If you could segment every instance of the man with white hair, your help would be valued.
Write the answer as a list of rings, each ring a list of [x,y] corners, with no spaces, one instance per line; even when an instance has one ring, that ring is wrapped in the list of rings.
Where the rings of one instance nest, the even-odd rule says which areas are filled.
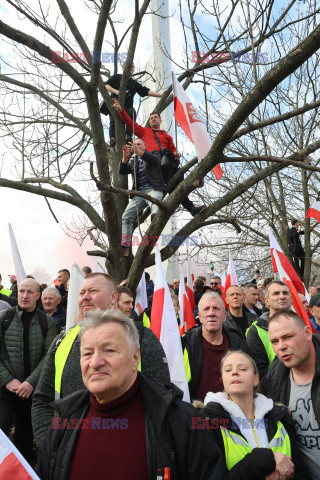
[[[81,323],[70,330],[59,335],[50,347],[36,391],[34,395],[32,410],[33,431],[38,445],[40,445],[51,422],[51,418],[54,414],[54,402],[84,388],[80,367],[80,343],[78,335]],[[92,273],[85,277],[80,289],[78,302],[80,315],[83,319],[92,311],[97,309],[106,310],[116,308],[118,294],[114,279],[109,275],[101,273]],[[170,376],[166,357],[162,347],[155,334],[149,329],[143,327],[139,329],[141,346],[141,361],[139,368],[142,372],[162,382],[170,382]]]
[[[52,317],[56,325],[58,335],[64,327],[65,329],[66,321],[66,310],[61,307],[61,295],[59,290],[54,287],[47,287],[42,293],[41,300],[44,312],[48,315]]]
[[[250,354],[246,342],[241,336],[235,328],[225,326],[226,314],[225,305],[220,295],[215,292],[204,293],[199,302],[199,311],[198,316],[201,323],[200,327],[190,329],[182,338],[185,366],[191,399],[204,400],[206,393],[222,391],[223,387],[220,371],[220,365],[221,359],[229,349],[242,350]]]
[[[33,447],[33,435],[31,421],[31,401],[33,392],[38,382],[46,354],[56,334],[56,329],[53,319],[35,307],[40,294],[40,287],[36,281],[28,278],[20,282],[18,289],[18,306],[7,309],[0,312],[0,336],[1,340],[0,373],[0,427],[7,436],[14,421],[15,425],[14,442],[16,446],[29,463],[32,459]]]
[[[76,480],[88,478],[114,478],[121,480],[129,478],[143,480],[153,479],[202,480],[220,480],[222,476],[220,452],[214,442],[210,431],[191,428],[192,416],[199,415],[195,408],[181,400],[181,391],[172,384],[163,386],[151,378],[137,372],[140,359],[139,336],[132,320],[118,310],[102,312],[98,310],[89,313],[81,325],[79,336],[81,343],[81,371],[86,390],[72,395],[64,399],[58,407],[58,415],[52,419],[51,429],[47,432],[47,438],[40,449],[37,471],[41,478],[51,478],[55,480]]]

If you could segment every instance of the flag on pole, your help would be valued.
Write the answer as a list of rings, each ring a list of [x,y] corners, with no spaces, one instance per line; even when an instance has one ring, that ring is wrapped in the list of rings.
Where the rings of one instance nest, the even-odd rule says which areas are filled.
[[[274,258],[277,268],[278,273],[281,280],[287,284],[290,290],[292,298],[292,304],[293,308],[297,314],[301,317],[306,325],[312,327],[312,332],[318,334],[317,330],[315,328],[312,324],[310,320],[308,315],[305,310],[294,284],[285,270],[280,259],[278,251],[274,250],[273,252]]]
[[[60,282],[58,278],[56,278],[53,282],[55,286],[59,286],[60,284]]]
[[[71,268],[68,295],[67,309],[66,326],[66,330],[72,328],[78,323],[79,319],[79,314],[78,301],[79,293],[83,280],[85,276],[84,274],[78,265],[74,263]]]
[[[277,264],[275,260],[274,253],[276,250],[280,262],[282,267],[286,273],[287,277],[291,280],[294,285],[296,290],[300,293],[306,296],[309,303],[310,298],[306,289],[302,281],[296,272],[294,268],[283,252],[272,231],[270,227],[269,234],[271,253],[273,269],[274,272],[278,272]]]
[[[145,271],[143,271],[143,273],[137,288],[136,292],[135,305],[134,309],[139,316],[148,306],[147,297],[146,285],[145,276]]]
[[[0,428],[0,480],[40,480],[39,478],[21,454],[4,433]]]
[[[190,402],[190,398],[184,363],[183,355],[178,325],[176,315],[163,268],[161,260],[161,255],[158,247],[156,245],[155,249],[156,271],[154,293],[151,314],[151,322],[150,327],[159,339],[164,349],[167,358],[171,381],[184,392],[183,400]]]
[[[224,269],[221,274],[221,280],[222,290],[223,290],[225,285],[226,279],[226,273],[225,269]]]
[[[190,259],[187,251],[187,283],[185,287],[186,289],[186,293],[190,303],[193,313],[193,311],[195,307],[195,300],[193,287],[193,283],[194,279],[192,279],[192,275]],[[180,286],[181,284],[181,278],[180,280]],[[184,280],[183,278],[183,282],[184,284]],[[179,301],[180,303],[180,299],[179,297]],[[180,289],[179,292],[180,294]]]
[[[96,267],[96,273],[101,273],[108,274],[107,270],[99,263],[101,262],[97,262]]]
[[[306,218],[315,218],[320,224],[320,202],[316,200],[315,199],[311,206],[308,210],[307,215],[306,213]]]
[[[174,111],[175,119],[195,146],[198,159],[199,162],[206,156],[210,149],[212,144],[212,141],[204,125],[198,116],[196,111],[189,99],[187,94],[172,71],[173,101],[174,99]],[[217,180],[221,179],[223,172],[219,164],[218,163],[212,170]]]
[[[226,293],[228,289],[231,285],[239,285],[239,284],[238,280],[233,261],[231,253],[229,253],[229,263],[225,280],[223,295],[223,299],[225,302],[226,294]]]
[[[193,309],[189,300],[185,287],[183,273],[180,277],[179,292],[179,300],[180,310],[179,314],[180,318],[180,335],[184,335],[189,329],[196,326],[196,325],[193,313]]]
[[[15,270],[17,281],[18,286],[22,280],[26,279],[26,276],[25,271],[23,267],[20,255],[15,238],[11,225],[12,224],[8,224],[9,228],[10,241],[11,245],[12,252],[15,269]]]

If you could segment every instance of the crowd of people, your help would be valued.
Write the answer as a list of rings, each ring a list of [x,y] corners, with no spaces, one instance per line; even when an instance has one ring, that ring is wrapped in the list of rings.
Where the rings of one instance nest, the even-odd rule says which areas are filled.
[[[150,328],[154,284],[147,273],[148,307],[139,316],[134,309],[134,295],[126,286],[117,284],[110,275],[92,272],[88,266],[83,268],[85,275],[78,297],[80,321],[66,332],[65,321],[68,293],[69,270],[60,269],[56,286],[43,288],[30,275],[12,290],[1,287],[1,295],[9,300],[0,312],[0,427],[13,441],[27,461],[33,465],[42,480],[104,478],[107,471],[111,478],[120,479],[128,477],[128,464],[131,478],[160,479],[276,479],[320,479],[320,340],[296,313],[291,310],[292,300],[288,286],[280,281],[255,278],[243,286],[231,285],[225,293],[219,277],[213,275],[208,286],[204,276],[194,279],[195,308],[194,312],[196,325],[180,337],[191,404],[182,401],[182,392],[171,382],[166,354],[158,338]],[[310,287],[311,301],[301,298],[314,326],[320,324],[320,286]],[[175,279],[169,286],[179,325],[179,280]]]

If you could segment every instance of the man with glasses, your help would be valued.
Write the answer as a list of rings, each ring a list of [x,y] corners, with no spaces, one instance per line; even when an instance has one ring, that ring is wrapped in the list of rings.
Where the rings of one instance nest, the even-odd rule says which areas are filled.
[[[223,293],[221,287],[221,278],[218,276],[214,276],[211,278],[210,285],[212,289],[212,290],[218,293],[222,296]]]

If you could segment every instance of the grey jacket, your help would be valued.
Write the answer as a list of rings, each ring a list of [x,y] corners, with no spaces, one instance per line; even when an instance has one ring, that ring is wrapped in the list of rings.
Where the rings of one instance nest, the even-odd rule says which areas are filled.
[[[55,353],[65,332],[56,337],[49,350],[38,385],[33,396],[32,409],[32,421],[34,436],[39,446],[51,424],[51,419],[54,415],[54,409],[51,403],[55,401]],[[170,382],[170,376],[166,356],[162,346],[153,331],[147,328],[142,326],[142,322],[134,322],[139,330],[141,353],[141,371],[145,374],[150,376],[164,383]],[[64,367],[61,382],[61,399],[77,391],[85,388],[83,383],[80,366],[80,341],[77,337],[72,346]]]

